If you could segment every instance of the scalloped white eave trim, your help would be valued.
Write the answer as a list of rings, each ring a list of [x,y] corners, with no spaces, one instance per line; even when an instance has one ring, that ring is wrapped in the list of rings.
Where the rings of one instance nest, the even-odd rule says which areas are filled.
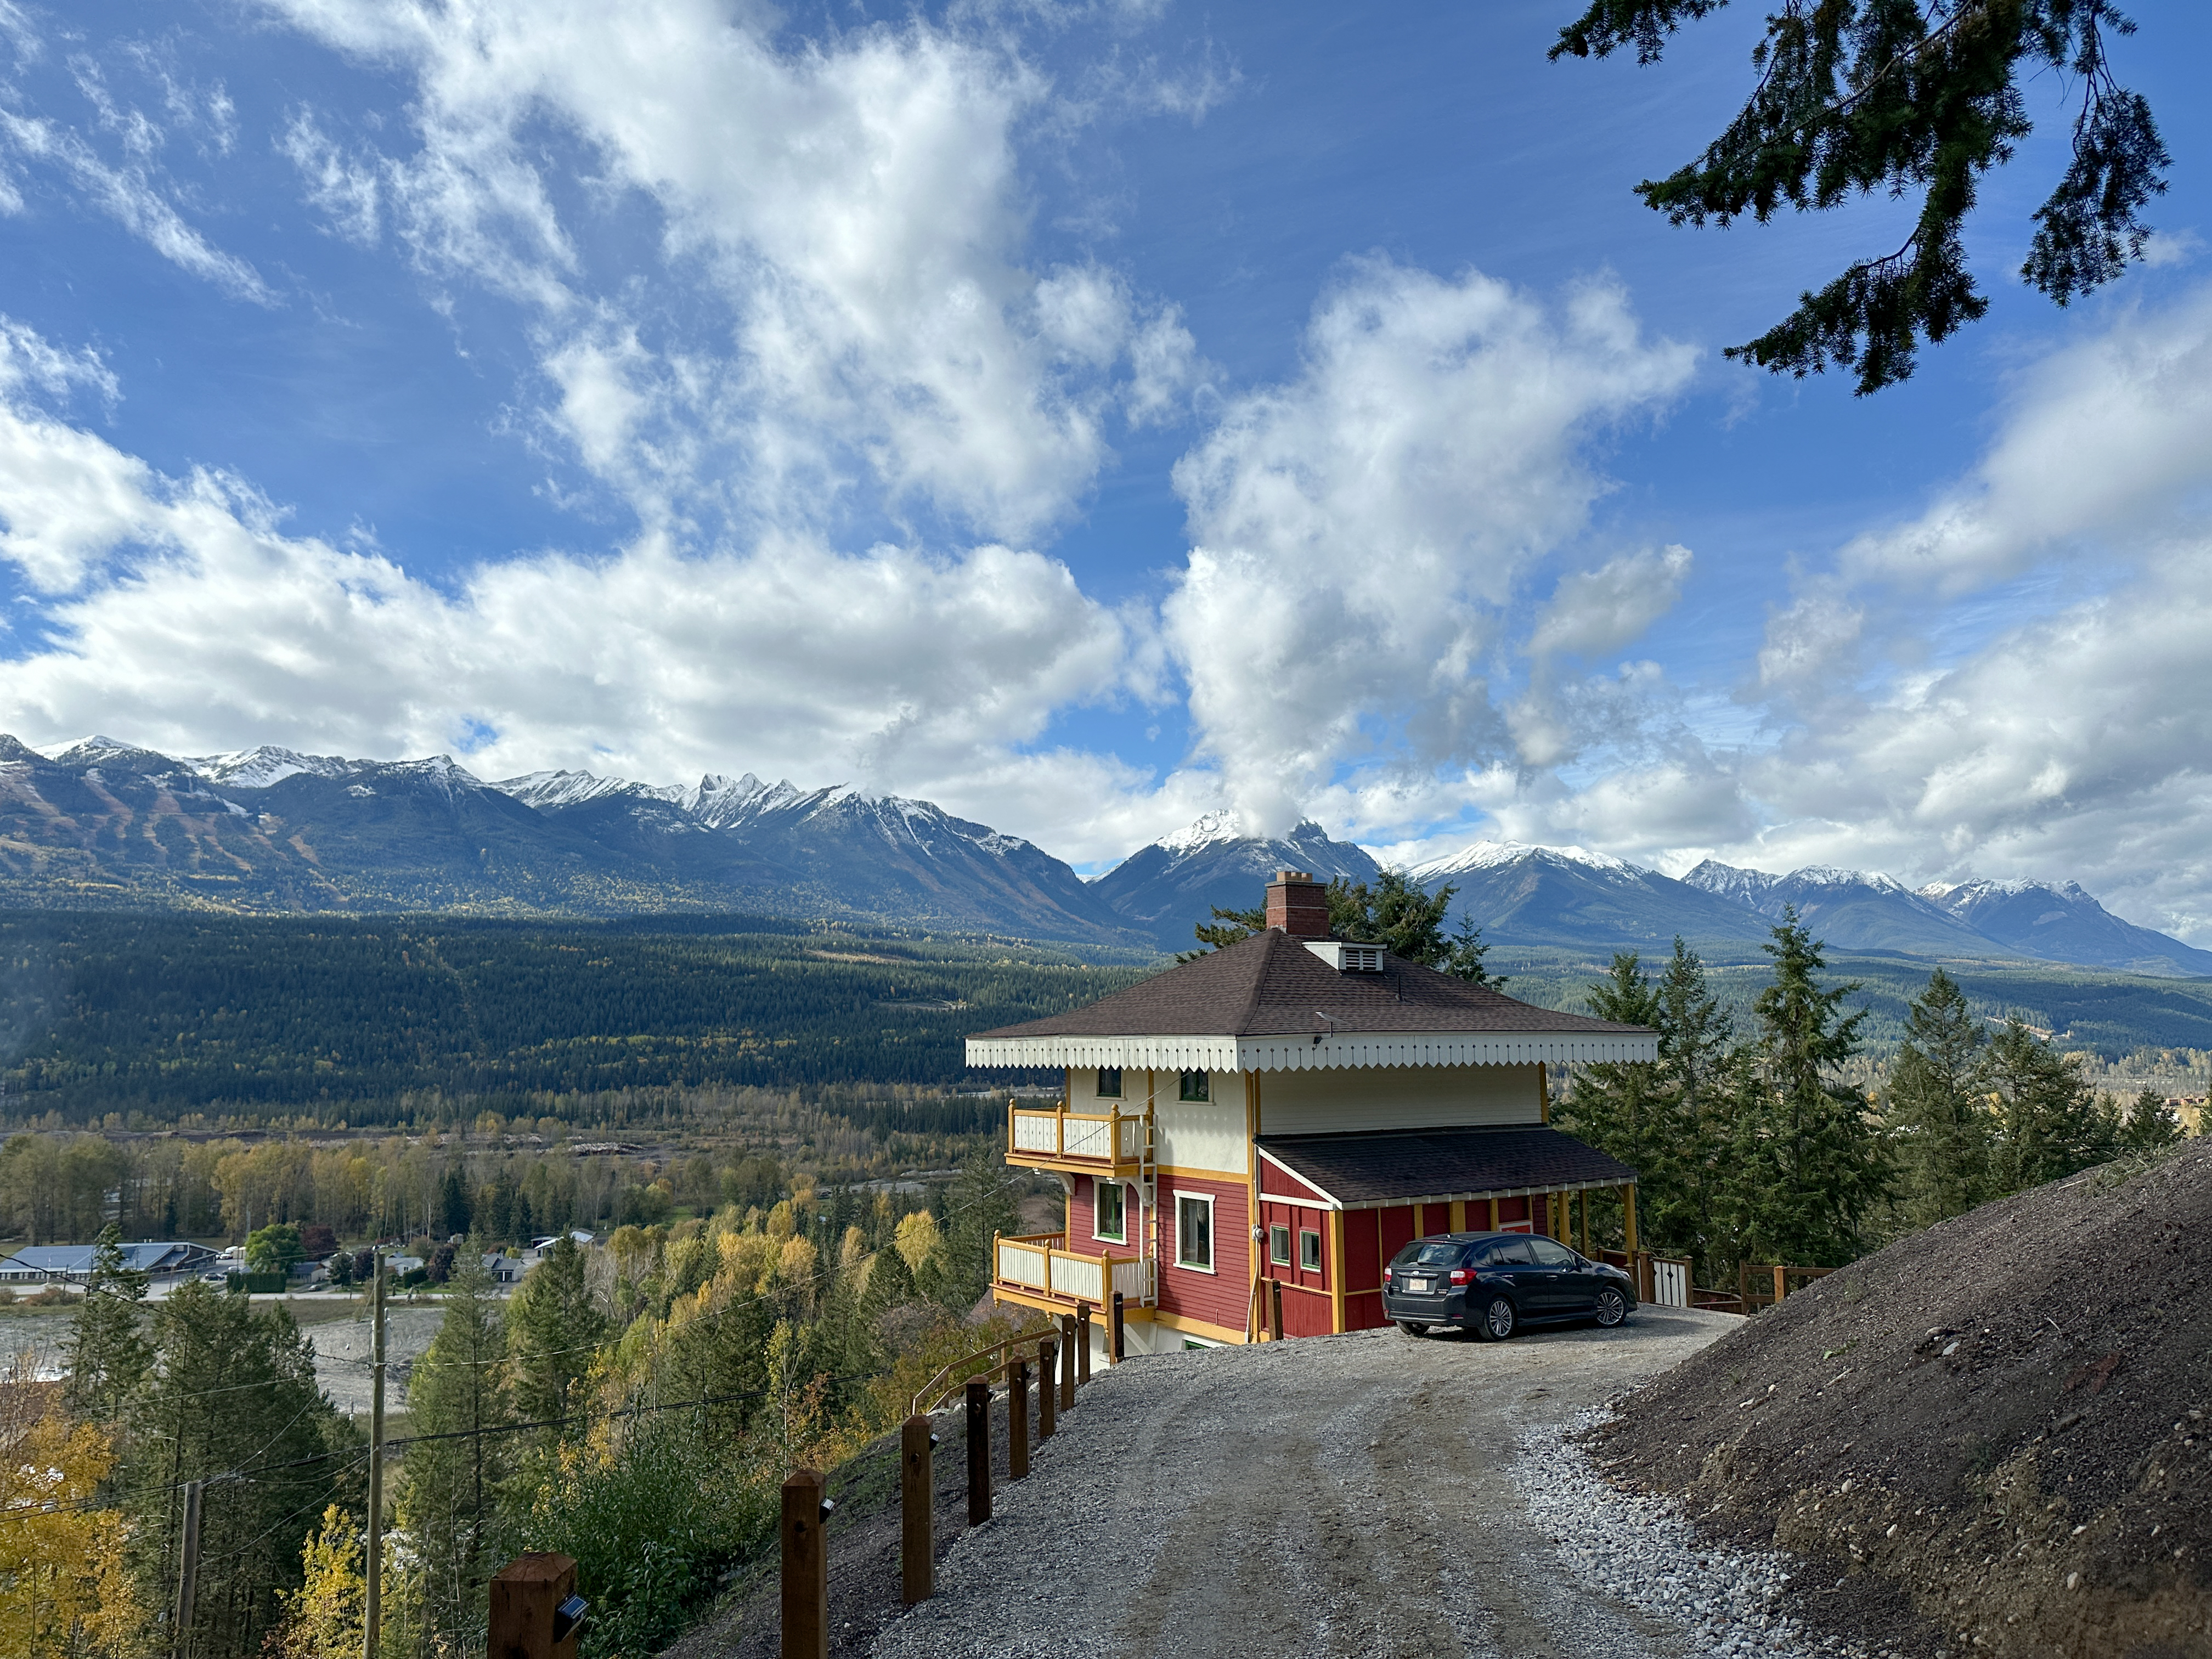
[[[1656,1060],[1656,1034],[1539,1034],[1355,1033],[1249,1039],[1200,1036],[1054,1036],[967,1039],[965,1060],[970,1067],[1119,1067],[1230,1072],[1409,1066],[1650,1061]]]

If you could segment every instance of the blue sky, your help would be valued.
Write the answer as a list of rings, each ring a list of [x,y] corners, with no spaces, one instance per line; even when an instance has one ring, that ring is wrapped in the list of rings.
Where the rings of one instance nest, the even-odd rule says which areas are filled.
[[[2192,82],[2212,32],[2200,8],[2143,5],[2119,70],[2153,100],[2176,161],[2149,265],[2064,313],[2016,283],[2033,210],[2062,166],[2067,87],[2029,86],[2040,131],[1986,187],[1969,242],[1993,308],[1898,390],[1857,400],[1844,380],[1772,380],[1720,359],[1848,260],[1896,244],[1898,203],[1724,232],[1669,228],[1629,187],[1690,157],[1741,100],[1760,9],[1736,8],[1684,33],[1663,66],[1545,61],[1568,0],[1375,7],[968,4],[944,8],[178,0],[97,9],[0,3],[0,728],[40,744],[95,732],[190,754],[268,743],[357,756],[453,752],[488,778],[564,766],[662,781],[741,769],[927,796],[1094,868],[1211,809],[1276,829],[1301,816],[1409,859],[1490,837],[1588,845],[1678,872],[1708,854],[1778,870],[1820,860],[1914,878],[2072,877],[2132,917],[2212,939],[2205,503],[2212,450],[2212,301],[2204,241],[2209,124]]]

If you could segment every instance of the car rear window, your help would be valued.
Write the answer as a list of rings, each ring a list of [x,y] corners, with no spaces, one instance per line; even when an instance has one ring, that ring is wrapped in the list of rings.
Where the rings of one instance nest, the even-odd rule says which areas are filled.
[[[1457,1265],[1467,1247],[1462,1241],[1445,1239],[1418,1239],[1405,1246],[1391,1259],[1394,1267]]]

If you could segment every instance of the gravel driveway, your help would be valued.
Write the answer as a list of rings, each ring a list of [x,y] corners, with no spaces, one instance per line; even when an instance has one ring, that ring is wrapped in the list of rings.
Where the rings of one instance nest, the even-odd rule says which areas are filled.
[[[1558,1540],[1558,1504],[1529,1505],[1520,1485],[1547,1468],[1522,1446],[1712,1340],[1738,1322],[1726,1316],[1646,1308],[1622,1328],[1539,1331],[1497,1346],[1454,1334],[1412,1340],[1394,1330],[1134,1359],[1097,1379],[1027,1480],[1001,1488],[992,1522],[960,1538],[939,1566],[938,1596],[886,1627],[872,1650],[884,1659],[1158,1655],[1467,1655],[1503,1659],[1675,1656],[1711,1650],[1677,1624],[1578,1583]]]

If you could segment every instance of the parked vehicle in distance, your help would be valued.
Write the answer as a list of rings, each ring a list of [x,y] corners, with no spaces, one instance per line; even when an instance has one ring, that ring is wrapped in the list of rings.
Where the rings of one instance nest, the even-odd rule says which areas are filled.
[[[1474,1331],[1486,1340],[1504,1340],[1522,1327],[1590,1319],[1606,1328],[1619,1325],[1638,1306],[1633,1279],[1622,1269],[1584,1257],[1557,1241],[1540,1235],[1486,1232],[1439,1235],[1417,1239],[1402,1249],[1383,1270],[1382,1295],[1385,1314],[1410,1335],[1423,1335],[1433,1326],[1451,1325]]]

